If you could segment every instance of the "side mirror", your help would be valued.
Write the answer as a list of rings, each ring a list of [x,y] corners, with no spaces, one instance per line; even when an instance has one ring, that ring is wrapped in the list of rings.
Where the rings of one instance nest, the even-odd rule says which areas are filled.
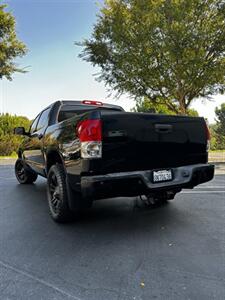
[[[14,129],[14,134],[19,135],[27,135],[27,134],[24,127],[17,127],[15,128]]]

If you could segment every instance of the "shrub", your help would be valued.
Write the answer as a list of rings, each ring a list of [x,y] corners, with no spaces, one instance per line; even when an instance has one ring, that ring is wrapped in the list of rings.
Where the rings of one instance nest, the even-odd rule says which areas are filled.
[[[7,114],[0,114],[0,155],[5,156],[10,155],[14,152],[17,152],[19,146],[23,139],[23,137],[21,136],[17,136],[13,134],[13,131],[15,127],[21,126],[25,127],[26,130],[28,130],[30,126],[30,120],[26,117]]]

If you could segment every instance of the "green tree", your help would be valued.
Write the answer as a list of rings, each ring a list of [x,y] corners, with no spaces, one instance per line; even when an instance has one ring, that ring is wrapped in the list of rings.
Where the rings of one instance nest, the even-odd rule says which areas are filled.
[[[217,121],[215,126],[214,127],[214,134],[216,142],[216,148],[221,150],[225,149],[225,103],[224,103],[220,105],[222,106],[215,109],[216,117],[216,121]]]
[[[165,104],[160,104],[156,102],[156,103],[151,102],[148,98],[144,97],[143,99],[138,99],[136,103],[136,105],[132,110],[132,111],[137,112],[147,112],[163,114],[168,114],[172,115],[176,114],[173,110],[169,109]],[[196,110],[188,108],[187,113],[190,116],[198,116],[198,112]]]
[[[186,114],[193,100],[202,97],[209,97],[214,94],[224,92],[225,88],[225,7],[224,0],[105,0],[93,30],[92,37],[79,44],[84,47],[79,57],[101,68],[98,80],[103,80],[113,90],[117,90],[119,94],[126,92],[137,99],[146,97],[153,103],[166,105],[170,111]]]
[[[216,133],[216,131],[217,125],[215,124],[211,124],[209,125],[210,135],[210,149],[213,150],[218,150],[218,145],[217,140],[218,142],[218,137]]]
[[[19,146],[23,139],[23,137],[14,135],[12,130],[16,127],[21,126],[25,127],[26,130],[28,130],[30,126],[30,120],[26,117],[7,114],[0,114],[0,155],[10,155],[17,150]]]
[[[132,111],[137,112],[147,112],[163,114],[171,114],[171,115],[175,114],[173,110],[171,110],[164,104],[154,103],[150,101],[149,100],[149,99],[145,97],[142,99],[137,99],[136,104],[136,105],[132,110]]]
[[[18,67],[14,60],[18,57],[22,57],[27,52],[26,46],[22,42],[18,40],[16,33],[15,26],[15,20],[13,16],[10,12],[5,12],[6,5],[0,5],[0,79],[4,78],[4,77],[10,80],[12,79],[12,74],[15,72],[25,72],[24,70]]]
[[[217,128],[216,130],[217,134],[221,135],[225,137],[225,103],[222,103],[220,108],[218,107],[216,107],[215,111],[217,123]]]

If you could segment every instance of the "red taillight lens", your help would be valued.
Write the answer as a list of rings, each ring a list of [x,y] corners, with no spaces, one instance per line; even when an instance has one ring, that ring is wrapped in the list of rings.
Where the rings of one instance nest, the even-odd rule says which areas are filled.
[[[101,120],[84,120],[80,122],[79,122],[77,126],[77,135],[80,141],[81,147],[81,157],[84,158],[88,159],[97,158],[101,158],[102,156],[102,124]]]
[[[78,137],[81,142],[96,141],[102,141],[102,124],[101,120],[84,120],[78,123],[77,130]]]

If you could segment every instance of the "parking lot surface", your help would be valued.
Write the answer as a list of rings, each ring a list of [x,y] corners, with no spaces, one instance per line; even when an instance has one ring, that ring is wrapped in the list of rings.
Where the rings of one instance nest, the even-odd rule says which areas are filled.
[[[78,300],[145,299],[225,299],[225,176],[222,171],[217,174],[214,180],[193,190],[185,190],[167,205],[158,209],[147,209],[138,198],[121,198],[104,200],[95,202],[93,208],[80,220],[70,224],[62,225],[55,224],[49,217],[46,196],[46,182],[40,177],[34,185],[19,185],[14,177],[13,166],[5,162],[0,169],[0,299],[74,299]]]

